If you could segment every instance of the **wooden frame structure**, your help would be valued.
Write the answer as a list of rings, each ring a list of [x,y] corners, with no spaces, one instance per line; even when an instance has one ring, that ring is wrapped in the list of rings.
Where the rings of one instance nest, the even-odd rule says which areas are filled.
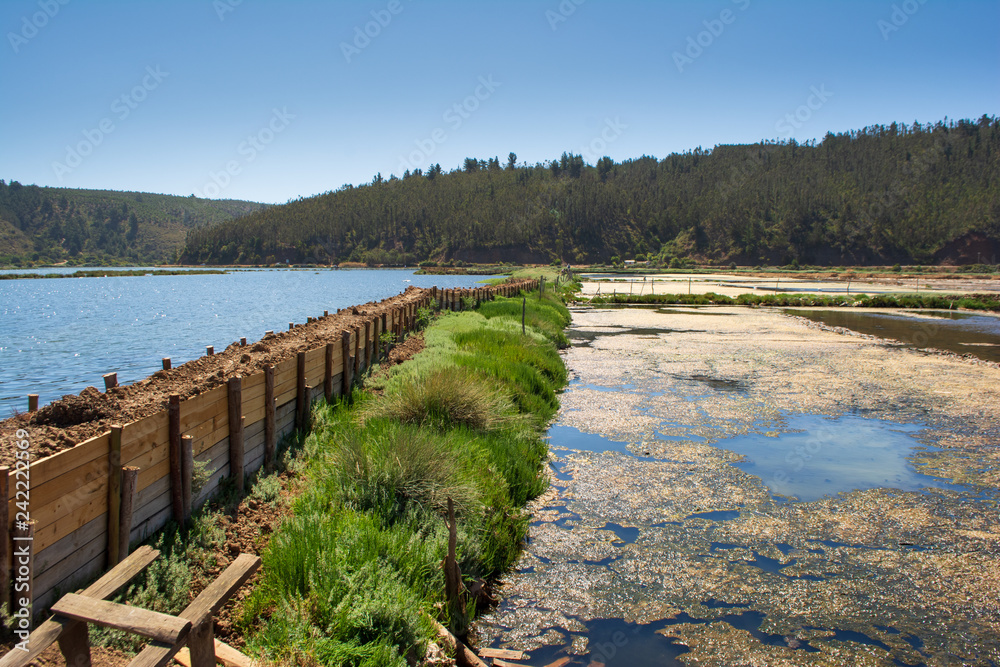
[[[67,664],[76,667],[90,667],[91,661],[88,627],[91,623],[132,632],[151,639],[150,644],[131,661],[130,667],[164,667],[182,651],[186,653],[180,660],[191,667],[214,667],[218,658],[230,663],[250,665],[252,660],[214,638],[213,624],[215,615],[232,596],[260,568],[260,558],[249,554],[242,554],[177,616],[173,616],[107,601],[159,556],[159,551],[143,545],[81,593],[65,595],[52,606],[53,616],[31,633],[26,644],[28,651],[16,648],[0,659],[0,667],[24,667],[57,641]]]

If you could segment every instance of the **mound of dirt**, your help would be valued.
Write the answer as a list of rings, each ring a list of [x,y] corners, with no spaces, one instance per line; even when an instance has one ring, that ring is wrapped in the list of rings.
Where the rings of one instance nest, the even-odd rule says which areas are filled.
[[[102,393],[93,386],[85,388],[79,395],[66,395],[60,400],[43,407],[32,414],[31,424],[65,427],[103,419],[112,416],[120,406],[113,396]]]

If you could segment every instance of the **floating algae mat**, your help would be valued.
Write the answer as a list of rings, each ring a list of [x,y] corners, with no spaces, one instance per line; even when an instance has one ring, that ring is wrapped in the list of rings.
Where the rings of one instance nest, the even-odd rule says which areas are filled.
[[[559,419],[549,432],[551,487],[531,504],[532,521],[523,556],[499,588],[500,605],[475,623],[475,645],[527,651],[524,665],[569,667],[667,665],[726,667],[734,665],[1000,665],[1000,412],[1000,370],[971,360],[913,352],[899,345],[821,330],[770,309],[715,308],[709,318],[680,310],[574,310],[574,329],[582,334],[564,354],[573,379],[562,398]]]
[[[885,488],[914,491],[930,487],[957,490],[961,488],[917,471],[910,460],[916,453],[940,450],[921,445],[913,436],[921,427],[858,417],[849,415],[833,419],[815,415],[795,415],[788,418],[788,432],[776,436],[756,434],[745,435],[715,443],[717,447],[733,451],[746,457],[737,466],[746,472],[760,477],[774,494],[809,501],[846,491]]]

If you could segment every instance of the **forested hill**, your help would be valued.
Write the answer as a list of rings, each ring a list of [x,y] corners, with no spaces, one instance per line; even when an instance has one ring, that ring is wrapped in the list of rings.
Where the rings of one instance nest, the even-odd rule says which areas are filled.
[[[30,263],[111,264],[148,264],[174,260],[183,246],[188,229],[215,224],[261,209],[261,204],[232,200],[209,200],[159,194],[41,187],[0,180],[0,265],[26,266]]]
[[[565,154],[550,163],[519,167],[512,153],[508,161],[467,159],[462,167],[446,174],[435,164],[429,170],[340,190],[266,209],[216,226],[189,231],[184,260],[188,262],[231,263],[362,261],[389,264],[436,260],[546,262],[557,259],[577,263],[642,256],[668,262],[673,256],[745,263],[855,264],[939,261],[945,251],[974,239],[977,248],[995,251],[1000,235],[1000,122],[986,115],[979,120],[908,125],[876,126],[841,134],[828,134],[821,142],[730,145],[655,158],[646,156],[617,164],[606,157],[591,167],[579,156]]]

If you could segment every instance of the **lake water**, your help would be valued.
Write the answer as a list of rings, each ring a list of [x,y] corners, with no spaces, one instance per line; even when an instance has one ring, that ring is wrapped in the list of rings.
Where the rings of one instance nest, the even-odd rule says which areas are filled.
[[[120,385],[137,381],[160,369],[162,357],[170,357],[175,366],[203,355],[208,344],[220,350],[244,336],[251,342],[261,339],[267,330],[286,330],[289,322],[304,323],[308,316],[397,295],[409,286],[450,288],[475,286],[484,276],[415,276],[413,270],[297,270],[239,270],[223,275],[210,275],[0,280],[0,419],[27,408],[27,393],[39,393],[41,405],[93,385],[103,390],[102,374],[117,371]]]

